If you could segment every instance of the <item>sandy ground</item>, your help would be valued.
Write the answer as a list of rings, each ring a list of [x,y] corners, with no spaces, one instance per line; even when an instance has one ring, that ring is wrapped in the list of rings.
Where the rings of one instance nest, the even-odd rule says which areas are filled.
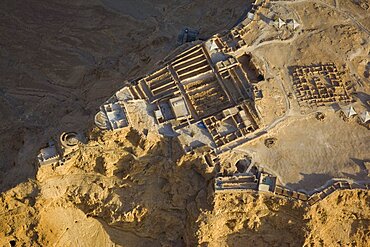
[[[243,153],[246,152],[252,157],[256,163],[279,176],[281,182],[289,187],[302,190],[311,191],[324,185],[329,179],[336,178],[345,178],[360,181],[369,181],[368,171],[364,166],[363,162],[369,159],[368,149],[370,144],[370,134],[367,128],[358,124],[354,118],[349,121],[344,121],[340,118],[339,114],[328,110],[323,121],[317,120],[314,114],[304,117],[297,117],[286,121],[272,130],[266,135],[253,142],[236,148],[235,152]],[[276,138],[276,144],[269,148],[265,146],[264,141],[268,138]]]
[[[335,192],[311,208],[297,202],[264,194],[242,193],[213,195],[213,172],[204,163],[201,151],[193,155],[184,155],[176,139],[163,139],[153,133],[144,136],[133,130],[102,133],[91,128],[98,106],[129,79],[145,74],[176,47],[177,34],[185,26],[200,29],[202,39],[232,26],[248,6],[248,1],[192,1],[185,0],[135,1],[93,0],[89,1],[28,1],[21,4],[16,1],[1,1],[0,6],[0,116],[2,120],[0,129],[0,246],[298,246],[369,246],[369,192],[360,190]],[[268,73],[268,80],[261,86],[266,96],[257,104],[264,118],[263,124],[276,123],[266,134],[240,148],[243,152],[228,153],[222,160],[236,160],[248,154],[257,163],[277,173],[282,183],[296,189],[314,189],[334,177],[343,177],[367,181],[369,172],[363,162],[369,159],[369,130],[357,123],[355,119],[344,121],[332,110],[324,109],[325,118],[322,122],[314,118],[314,108],[311,114],[303,116],[294,96],[289,98],[287,107],[286,97],[292,90],[289,66],[334,62],[343,70],[345,79],[353,82],[358,92],[354,96],[357,105],[369,110],[369,17],[366,0],[361,0],[361,6],[346,0],[309,1],[299,0],[271,4],[262,14],[273,13],[274,17],[295,18],[303,25],[297,33],[279,31],[260,20],[252,24],[253,31],[248,38],[252,54],[260,59]],[[57,138],[61,131],[86,131],[90,142],[76,153],[71,162],[53,170],[49,168],[37,169],[35,158],[38,151],[50,137]],[[264,147],[264,140],[269,137],[277,138],[276,144],[270,148]]]

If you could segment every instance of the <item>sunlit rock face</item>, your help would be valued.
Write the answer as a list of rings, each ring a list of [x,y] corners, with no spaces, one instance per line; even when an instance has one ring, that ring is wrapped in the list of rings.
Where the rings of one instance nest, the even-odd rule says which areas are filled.
[[[369,246],[369,162],[368,150],[369,124],[363,123],[360,116],[369,106],[369,39],[368,4],[364,1],[270,1],[237,32],[238,37],[223,33],[225,53],[217,51],[210,58],[214,63],[230,61],[230,54],[243,62],[247,71],[254,62],[264,73],[249,78],[256,88],[248,93],[256,95],[255,106],[260,116],[261,132],[240,145],[213,156],[212,147],[202,147],[186,153],[180,139],[170,135],[162,136],[148,128],[155,125],[153,116],[139,114],[139,102],[132,101],[128,111],[136,124],[109,131],[93,128],[94,117],[100,106],[129,80],[153,73],[164,58],[177,50],[178,34],[185,28],[200,30],[199,38],[205,40],[217,32],[228,30],[245,16],[250,1],[203,1],[199,0],[151,1],[78,0],[74,1],[29,1],[25,2],[1,1],[0,9],[0,246],[297,246],[308,245]],[[313,97],[316,84],[326,91],[335,84],[327,81],[331,74],[325,69],[314,77],[310,71],[332,63],[336,66],[343,85],[351,87],[346,98],[359,114],[348,117],[343,110],[348,102],[340,99],[333,104],[317,106],[327,96]],[[62,132],[83,133],[87,140],[72,141],[67,158],[57,165],[48,163],[36,164],[40,149],[43,158],[53,158],[60,150],[45,149],[50,138],[57,140]],[[225,118],[225,124],[217,127],[221,134],[230,134],[230,118]],[[228,187],[228,191],[217,190],[217,180],[221,177],[226,178],[220,189]],[[294,75],[291,68],[302,68],[306,74]],[[252,187],[238,187],[240,181],[246,185],[252,176]],[[197,138],[190,129],[187,134],[189,139]],[[293,84],[297,75],[302,88]],[[214,50],[209,39],[204,47]],[[311,92],[307,98],[301,97],[300,92]],[[303,110],[299,102],[306,102],[309,106]],[[240,47],[234,50],[227,46],[236,44]],[[262,180],[249,173],[264,175]],[[343,180],[330,185],[338,177]],[[66,138],[61,146],[67,149]]]

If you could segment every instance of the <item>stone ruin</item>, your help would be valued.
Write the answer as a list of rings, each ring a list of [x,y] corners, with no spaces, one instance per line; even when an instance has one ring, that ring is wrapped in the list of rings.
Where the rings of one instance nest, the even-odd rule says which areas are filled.
[[[335,64],[330,63],[328,64],[305,66],[298,66],[292,67],[293,86],[296,97],[301,108],[313,108],[328,105],[337,102],[348,103],[352,102],[352,98],[350,94],[351,86],[348,82],[343,81],[343,79]]]

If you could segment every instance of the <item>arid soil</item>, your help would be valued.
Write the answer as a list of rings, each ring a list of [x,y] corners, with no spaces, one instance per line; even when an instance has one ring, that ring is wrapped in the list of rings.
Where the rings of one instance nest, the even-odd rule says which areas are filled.
[[[337,192],[310,208],[303,207],[299,203],[280,198],[269,197],[264,195],[232,194],[216,194],[214,210],[200,216],[201,222],[198,234],[201,243],[207,246],[366,246],[370,245],[369,230],[369,210],[361,210],[369,207],[370,198],[369,192],[361,191],[349,191],[345,192]]]
[[[25,246],[112,246],[194,246],[293,246],[325,244],[334,245],[366,246],[369,242],[370,192],[360,190],[336,192],[316,205],[309,207],[300,202],[266,194],[242,193],[219,193],[213,196],[212,187],[212,174],[207,169],[199,154],[183,156],[177,142],[151,137],[147,138],[132,130],[101,135],[95,132],[91,132],[91,141],[82,149],[75,154],[73,160],[62,167],[58,167],[50,177],[50,171],[41,169],[38,173],[38,182],[31,181],[23,183],[1,195],[1,207],[0,244],[6,246],[12,241]]]
[[[324,185],[329,179],[336,178],[343,178],[361,181],[369,179],[367,170],[364,166],[362,161],[369,158],[368,150],[370,143],[370,134],[367,128],[358,124],[354,118],[349,121],[345,121],[339,117],[340,114],[330,111],[325,114],[325,118],[321,121],[317,119],[314,114],[286,121],[272,130],[265,136],[253,142],[237,148],[239,150],[250,153],[254,160],[270,171],[278,175],[283,183],[296,190],[305,190],[309,192]],[[271,147],[266,147],[263,141],[268,138],[276,138],[276,143]]]
[[[184,27],[199,28],[202,39],[234,25],[250,3],[242,0],[220,1],[183,0],[133,1],[98,0],[80,1],[5,1],[0,3],[0,147],[0,246],[345,246],[370,246],[370,193],[364,190],[337,191],[311,207],[301,202],[270,194],[246,192],[214,193],[213,186],[214,171],[204,163],[202,149],[193,154],[185,154],[175,138],[165,138],[150,132],[145,136],[131,128],[115,132],[102,132],[92,127],[93,117],[102,102],[124,85],[124,81],[149,72],[176,47],[177,34]],[[259,106],[264,112],[266,124],[286,113],[291,114],[284,106],[284,96],[273,76],[279,76],[287,93],[292,92],[289,66],[328,62],[334,62],[343,67],[349,79],[353,80],[359,90],[355,97],[357,103],[369,110],[369,1],[325,0],[297,0],[271,6],[271,10],[282,15],[297,17],[304,29],[289,41],[264,43],[251,53],[261,57],[269,74],[261,88],[269,90]],[[235,153],[222,159],[236,159],[256,151],[255,161],[278,173],[283,182],[294,188],[311,190],[338,175],[355,179],[369,179],[369,167],[360,167],[350,159],[369,160],[369,130],[352,119],[346,122],[330,109],[322,122],[309,115],[295,121],[277,124],[268,134],[242,147],[242,153]],[[57,138],[62,131],[82,131],[90,141],[81,147],[65,165],[53,169],[49,167],[37,168],[36,159],[37,152],[52,137]],[[276,30],[265,26],[250,37],[252,43],[259,38],[268,40],[276,35]],[[262,142],[268,137],[277,137],[277,144],[268,150]],[[296,143],[312,148],[308,152]],[[299,109],[297,105],[290,105],[294,110]],[[302,129],[310,133],[308,139]]]

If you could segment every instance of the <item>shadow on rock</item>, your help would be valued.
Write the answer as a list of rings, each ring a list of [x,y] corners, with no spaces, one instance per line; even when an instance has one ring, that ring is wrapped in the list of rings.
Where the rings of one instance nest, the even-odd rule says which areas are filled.
[[[143,151],[139,145],[135,146],[140,140],[133,142],[129,141],[125,143],[125,150],[121,145],[117,145],[118,149],[112,153],[120,156],[117,162],[112,155],[98,158],[99,168],[104,167],[103,176],[95,179],[86,189],[84,184],[69,198],[86,214],[97,219],[102,222],[105,229],[115,243],[124,246],[195,246],[197,241],[195,235],[197,228],[196,220],[202,209],[210,208],[208,192],[212,185],[210,181],[211,177],[206,171],[201,156],[193,155],[185,155],[180,152],[181,146],[175,138],[167,139],[163,138],[154,145],[147,143],[142,143]],[[127,152],[128,148],[134,152]]]

